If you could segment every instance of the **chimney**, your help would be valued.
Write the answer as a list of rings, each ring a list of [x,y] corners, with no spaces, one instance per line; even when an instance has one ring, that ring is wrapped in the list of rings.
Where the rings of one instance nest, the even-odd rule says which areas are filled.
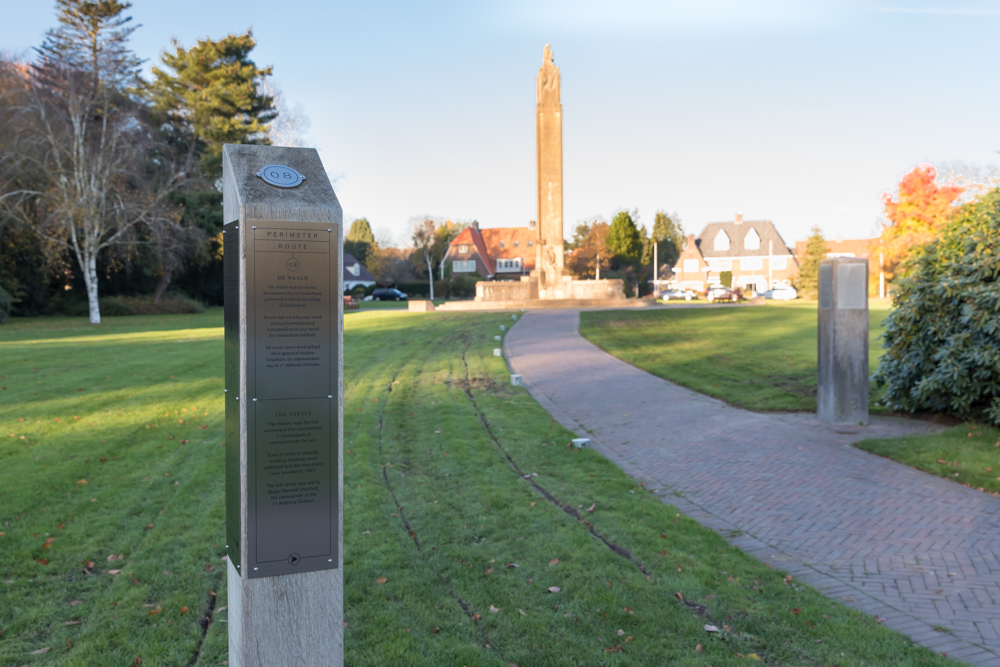
[[[738,224],[742,224],[742,212],[740,212],[736,214],[735,220],[735,224],[740,225]]]
[[[537,225],[536,221],[535,220],[531,220],[529,223],[529,229],[535,229]]]
[[[469,225],[474,229],[479,229],[479,225],[478,221],[474,221]]]

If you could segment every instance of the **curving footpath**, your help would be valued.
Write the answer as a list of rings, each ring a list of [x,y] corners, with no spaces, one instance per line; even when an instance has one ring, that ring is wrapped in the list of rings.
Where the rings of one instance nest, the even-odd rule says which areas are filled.
[[[592,440],[592,446],[661,498],[726,537],[730,543],[848,605],[875,617],[930,649],[974,665],[1000,667],[1000,499],[850,447],[858,439],[934,431],[939,426],[895,417],[874,417],[869,427],[831,427],[809,414],[762,414],[739,409],[656,377],[614,358],[578,335],[579,310],[527,312],[504,338],[505,355],[532,395],[564,426]]]

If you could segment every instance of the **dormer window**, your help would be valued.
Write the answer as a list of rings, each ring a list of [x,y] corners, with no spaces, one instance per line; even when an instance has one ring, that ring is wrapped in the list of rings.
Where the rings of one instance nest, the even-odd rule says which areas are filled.
[[[358,277],[360,274],[360,264],[356,263],[348,267],[348,270],[353,276]]]
[[[755,229],[751,228],[747,234],[744,241],[744,248],[750,250],[755,250],[760,248],[760,238]]]
[[[458,248],[458,252],[461,254],[467,254],[469,251],[469,246],[467,245],[459,245]]]
[[[724,230],[720,230],[714,241],[714,250],[719,251],[725,251],[730,249],[730,239]]]

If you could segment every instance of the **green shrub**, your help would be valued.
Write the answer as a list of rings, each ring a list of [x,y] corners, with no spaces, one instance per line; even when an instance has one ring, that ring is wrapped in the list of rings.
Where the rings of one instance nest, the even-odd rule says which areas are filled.
[[[721,271],[720,274],[720,282],[723,286],[728,287],[732,287],[732,271]]]
[[[962,419],[981,419],[1000,426],[1000,253],[1000,192],[998,188],[979,200],[963,206],[952,220],[946,223],[938,239],[917,250],[905,268],[905,276],[895,282],[892,310],[887,318],[883,352],[874,380],[887,388],[881,402],[892,409],[907,411],[926,410],[949,413]]]
[[[13,297],[2,287],[0,287],[0,324],[4,323],[9,319],[13,303]]]
[[[482,279],[476,274],[458,274],[451,279],[449,291],[452,298],[470,298],[475,296],[476,292],[476,282]]]
[[[168,295],[159,303],[154,302],[152,297],[123,297],[119,299],[134,308],[134,314],[144,315],[165,314],[194,314],[204,312],[205,308],[201,302],[182,295]]]
[[[123,316],[133,316],[137,314],[136,310],[126,299],[117,297],[104,297],[99,299],[99,304],[101,315],[110,317]]]
[[[89,306],[85,295],[74,290],[68,291],[59,291],[53,295],[50,301],[50,305],[54,313],[67,316],[87,316],[89,313]]]

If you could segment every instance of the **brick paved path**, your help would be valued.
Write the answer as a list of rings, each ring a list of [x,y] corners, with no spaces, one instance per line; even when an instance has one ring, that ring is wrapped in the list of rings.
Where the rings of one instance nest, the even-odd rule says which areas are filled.
[[[725,536],[734,545],[840,601],[873,616],[925,646],[971,664],[1000,667],[1000,499],[847,446],[856,440],[934,430],[930,424],[889,417],[874,418],[868,427],[833,428],[806,414],[760,414],[738,409],[650,375],[612,357],[578,335],[579,311],[535,311],[525,314],[504,339],[505,352],[514,371],[522,374],[528,390],[564,427],[594,439],[591,445],[668,502]]]

